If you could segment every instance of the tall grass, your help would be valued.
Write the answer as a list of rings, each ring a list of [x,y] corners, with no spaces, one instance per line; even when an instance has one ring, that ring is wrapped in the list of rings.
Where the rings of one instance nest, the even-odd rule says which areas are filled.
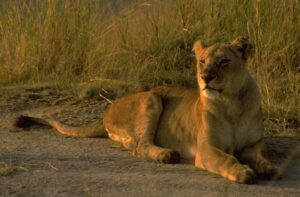
[[[46,1],[32,0],[23,1],[19,0],[0,1],[0,79],[2,83],[41,82],[57,81],[64,82],[86,82],[99,78],[124,80],[131,83],[158,84],[180,84],[195,85],[195,63],[191,50],[194,40],[201,39],[208,44],[220,41],[228,41],[237,36],[241,35],[248,36],[255,46],[255,54],[248,64],[259,84],[264,98],[263,106],[269,120],[271,131],[273,123],[282,124],[280,129],[284,129],[291,124],[299,125],[300,103],[300,92],[299,88],[300,80],[300,33],[300,0],[253,0],[249,1],[237,0],[210,0],[168,0],[164,1],[152,0],[145,1],[65,0],[50,0]]]

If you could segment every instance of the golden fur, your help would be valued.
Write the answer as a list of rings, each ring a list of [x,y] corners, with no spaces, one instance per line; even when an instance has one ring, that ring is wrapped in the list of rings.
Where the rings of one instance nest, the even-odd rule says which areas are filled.
[[[22,121],[30,120],[51,125],[64,134],[68,135],[88,137],[103,136],[106,132],[111,139],[120,143],[126,148],[132,151],[136,156],[165,163],[177,163],[181,158],[193,160],[196,167],[200,169],[204,169],[220,175],[238,183],[252,183],[256,181],[257,175],[269,179],[276,179],[280,177],[281,172],[264,157],[265,146],[263,140],[263,125],[260,104],[260,95],[257,85],[247,70],[246,62],[251,52],[252,46],[246,38],[238,38],[229,43],[220,43],[206,47],[199,41],[195,42],[194,49],[197,62],[197,73],[198,85],[197,89],[182,87],[159,87],[131,94],[115,100],[103,117],[104,121],[85,128],[79,128],[69,127],[53,120],[30,117],[25,117],[16,124],[20,126]]]

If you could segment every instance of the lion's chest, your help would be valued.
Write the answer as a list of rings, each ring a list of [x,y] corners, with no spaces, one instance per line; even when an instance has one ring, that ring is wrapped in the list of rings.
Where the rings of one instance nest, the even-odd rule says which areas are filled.
[[[232,136],[232,140],[234,144],[235,149],[241,149],[249,144],[251,144],[252,139],[251,138],[251,130],[249,127],[249,121],[245,120],[244,121],[241,117],[238,122],[231,122]]]
[[[256,106],[254,106],[250,108],[244,104],[238,101],[233,101],[230,106],[226,107],[226,115],[225,119],[227,120],[227,125],[230,125],[227,132],[229,132],[232,139],[233,147],[237,150],[239,150],[243,148],[248,145],[252,144],[260,139],[260,138],[262,134],[262,130],[261,126],[259,122],[257,122],[257,117],[254,116],[258,113],[252,111],[254,111],[258,110]],[[230,146],[232,147],[232,143]]]

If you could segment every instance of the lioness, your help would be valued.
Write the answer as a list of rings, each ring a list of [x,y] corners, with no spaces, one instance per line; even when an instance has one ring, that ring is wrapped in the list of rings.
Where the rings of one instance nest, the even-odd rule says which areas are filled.
[[[104,136],[108,134],[109,138],[120,143],[127,149],[133,152],[136,156],[165,163],[180,163],[180,157],[194,159],[196,168],[204,169],[220,175],[238,183],[254,183],[258,176],[269,179],[278,179],[281,174],[279,169],[275,167],[264,157],[265,147],[263,140],[263,124],[260,104],[261,100],[259,91],[255,82],[248,72],[246,65],[252,46],[247,39],[239,37],[230,43],[219,43],[206,47],[198,40],[194,45],[194,50],[197,62],[197,74],[198,88],[176,87],[159,87],[125,96],[115,100],[100,122],[86,127],[72,127],[64,125],[55,120],[24,116],[19,117],[15,124],[19,127],[26,127],[36,123],[48,124],[63,134],[71,136],[90,137]]]

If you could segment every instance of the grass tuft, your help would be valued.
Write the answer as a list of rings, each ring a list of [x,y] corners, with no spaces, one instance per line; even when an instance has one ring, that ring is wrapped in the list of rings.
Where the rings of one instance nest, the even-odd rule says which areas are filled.
[[[5,167],[0,167],[0,176],[7,176],[13,173],[15,170],[13,167],[7,166],[3,166]]]
[[[0,166],[0,177],[3,176],[8,176],[14,173],[19,172],[27,171],[27,169],[21,166],[13,167],[15,166],[5,165],[4,166]]]

